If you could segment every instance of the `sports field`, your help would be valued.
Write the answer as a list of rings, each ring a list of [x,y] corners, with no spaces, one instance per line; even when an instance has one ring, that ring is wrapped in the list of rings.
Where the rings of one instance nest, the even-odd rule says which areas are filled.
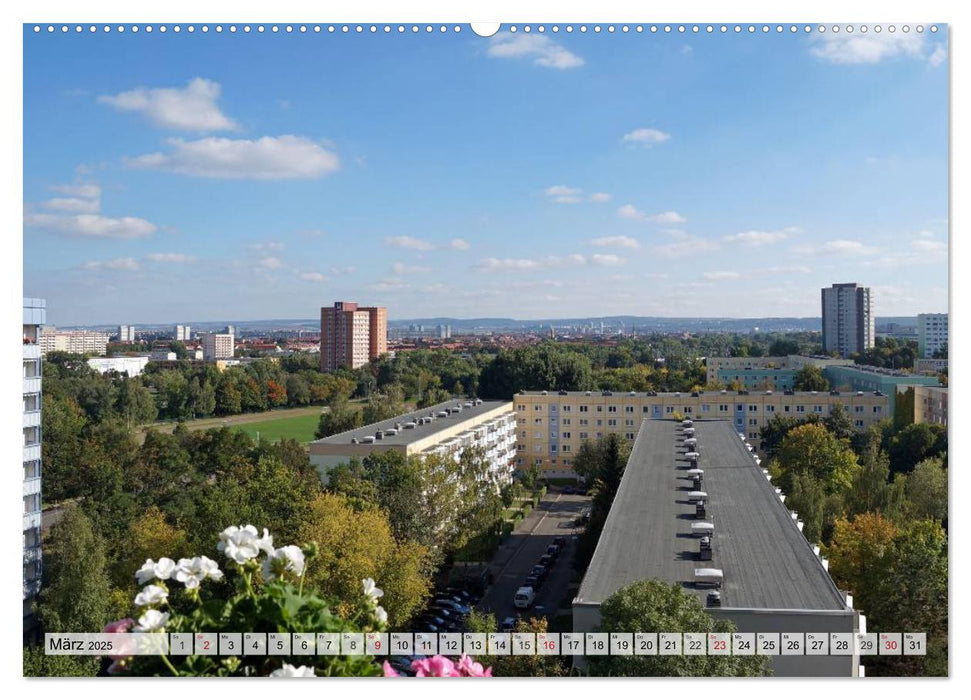
[[[319,422],[319,413],[315,415],[306,415],[272,419],[259,422],[247,423],[234,426],[239,430],[245,432],[255,439],[258,437],[264,440],[275,442],[285,438],[294,439],[302,443],[314,441],[314,434]]]

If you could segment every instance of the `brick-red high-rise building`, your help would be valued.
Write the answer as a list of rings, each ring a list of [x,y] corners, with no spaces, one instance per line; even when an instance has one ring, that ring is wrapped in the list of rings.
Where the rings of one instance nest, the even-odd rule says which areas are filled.
[[[320,371],[332,371],[342,366],[354,369],[359,367],[387,352],[387,309],[383,307],[361,307],[355,302],[334,302],[333,307],[321,307]]]

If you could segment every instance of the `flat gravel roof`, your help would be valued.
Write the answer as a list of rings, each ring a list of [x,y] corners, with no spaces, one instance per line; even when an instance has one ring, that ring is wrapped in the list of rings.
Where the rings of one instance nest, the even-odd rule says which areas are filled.
[[[722,608],[781,610],[846,610],[845,601],[786,508],[729,421],[694,421],[700,459],[697,466],[705,471],[702,488],[709,496],[706,521],[714,524],[712,561],[698,561],[699,539],[691,535],[691,524],[696,522],[694,504],[687,498],[694,487],[686,472],[692,466],[683,455],[686,451],[679,439],[681,422],[665,420],[643,421],[610,513],[575,602],[596,605],[624,586],[640,580],[653,578],[680,584],[704,597],[708,590],[694,587],[695,568],[719,568],[725,574],[721,590]]]
[[[355,438],[359,440],[366,436],[374,436],[376,431],[394,428],[396,423],[403,424],[425,417],[435,415],[450,408],[461,407],[461,411],[450,414],[446,417],[437,417],[430,422],[407,429],[399,429],[396,435],[388,435],[372,444],[379,445],[407,445],[453,427],[506,405],[512,410],[511,401],[482,401],[477,404],[471,400],[451,400],[422,409],[399,415],[389,419],[317,440],[310,444],[347,445]]]

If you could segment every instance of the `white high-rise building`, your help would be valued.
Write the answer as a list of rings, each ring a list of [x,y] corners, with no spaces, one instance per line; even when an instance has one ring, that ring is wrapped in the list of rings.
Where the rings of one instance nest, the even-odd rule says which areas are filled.
[[[46,321],[46,302],[42,299],[24,298],[23,303],[23,594],[24,630],[28,629],[35,599],[40,590],[42,569],[41,546],[41,403],[42,365],[40,341],[40,328]]]
[[[119,342],[135,342],[135,325],[120,325],[118,333],[119,337]]]
[[[177,341],[187,341],[191,339],[191,327],[188,325],[174,325],[174,339]]]
[[[920,358],[931,358],[938,350],[947,350],[948,344],[948,313],[924,313],[917,316],[919,352]]]
[[[46,326],[40,332],[39,343],[42,355],[54,351],[59,351],[76,354],[105,356],[108,340],[108,334],[102,332],[82,330],[66,331],[57,331],[54,327]]]
[[[207,333],[202,335],[203,353],[203,360],[210,361],[232,358],[235,350],[234,341],[234,335],[230,333]]]
[[[835,351],[842,357],[848,357],[855,353],[861,353],[873,346],[875,337],[871,290],[867,287],[862,287],[855,283],[840,283],[821,290],[823,343],[824,351],[828,353]]]

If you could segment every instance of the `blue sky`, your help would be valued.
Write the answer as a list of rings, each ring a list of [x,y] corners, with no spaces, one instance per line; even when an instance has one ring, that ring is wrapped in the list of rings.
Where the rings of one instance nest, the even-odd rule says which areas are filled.
[[[926,34],[650,34],[508,33],[481,39],[465,28],[460,34],[145,34],[34,33],[24,28],[24,294],[47,298],[50,322],[63,325],[312,317],[337,298],[388,306],[390,318],[448,315],[530,318],[627,314],[670,316],[818,316],[820,286],[853,280],[873,287],[878,316],[947,310],[947,65],[945,32]]]

